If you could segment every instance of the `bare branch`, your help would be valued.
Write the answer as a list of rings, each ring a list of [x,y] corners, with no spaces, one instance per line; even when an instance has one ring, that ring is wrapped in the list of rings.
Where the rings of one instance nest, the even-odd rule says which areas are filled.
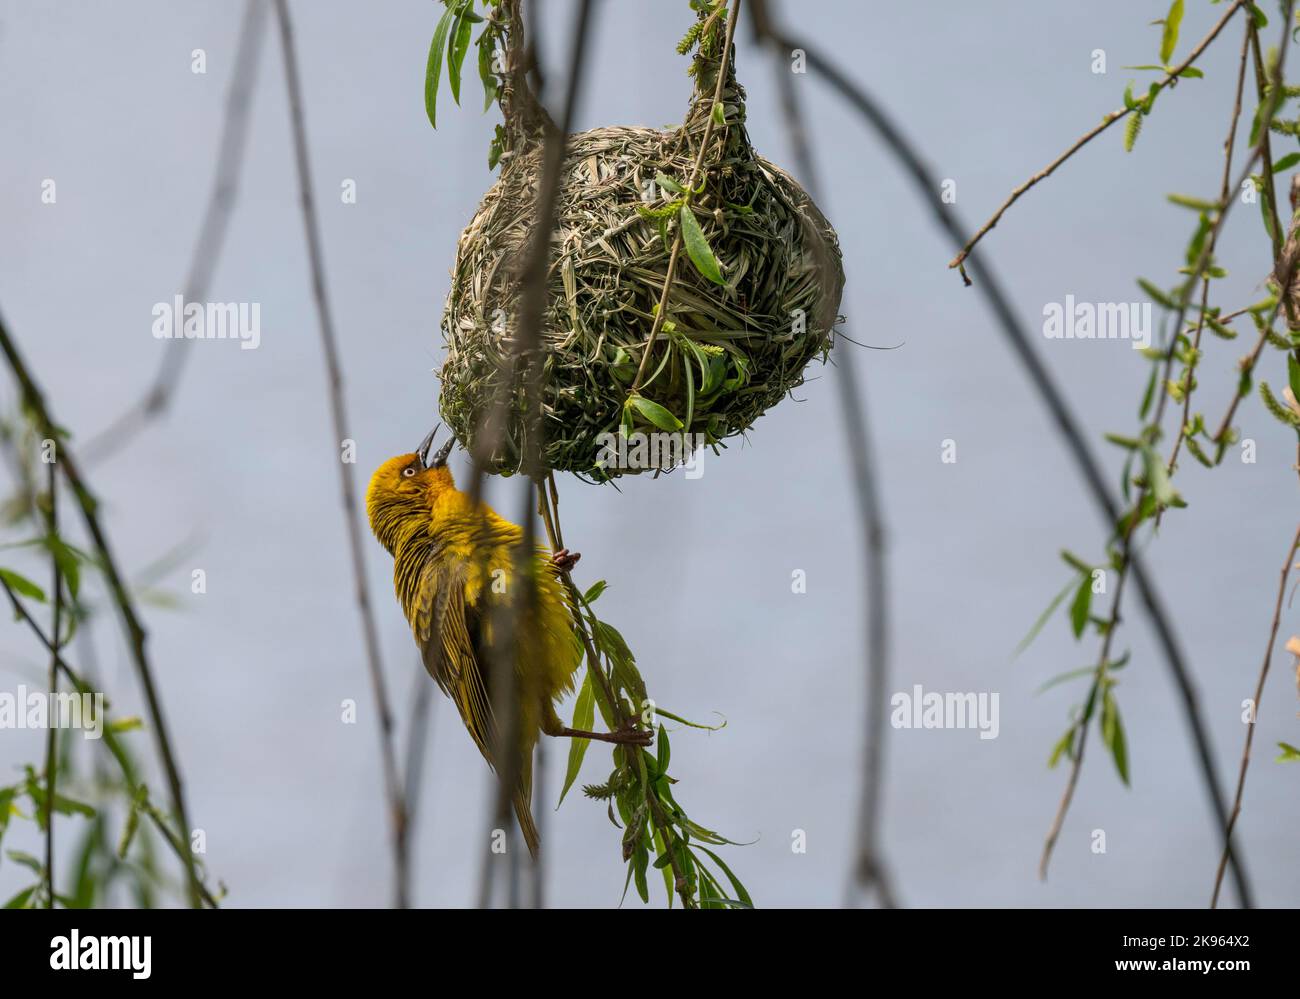
[[[1084,134],[1052,162],[1015,189],[995,212],[963,246],[949,264],[949,268],[961,268],[974,247],[997,224],[1008,209],[1022,196],[1053,173],[1082,148],[1112,125],[1135,112],[1134,107],[1125,107],[1108,113],[1099,125]],[[1157,92],[1175,85],[1182,72],[1191,67],[1219,34],[1238,9],[1246,5],[1250,0],[1235,0],[1210,31],[1193,49],[1185,60],[1165,74],[1155,85]],[[962,268],[963,278],[969,286],[970,280]]]
[[[356,603],[361,621],[369,674],[379,716],[380,745],[394,858],[394,894],[396,907],[406,908],[409,904],[407,814],[394,746],[393,719],[384,676],[377,630],[367,590],[363,542],[355,490],[347,463],[339,463],[342,504],[351,559]],[[327,292],[323,256],[316,214],[305,128],[303,99],[287,0],[276,0],[275,6],[280,32],[291,112],[294,149],[314,297],[328,376],[329,393],[335,441],[341,441],[348,437],[348,421],[335,328]]]
[[[259,62],[267,12],[267,0],[246,0],[226,100],[223,123],[217,144],[217,164],[213,184],[183,288],[183,300],[196,302],[206,300],[212,276],[221,256],[238,189]],[[150,421],[163,415],[175,396],[184,367],[195,345],[183,339],[166,341],[163,357],[151,386],[144,395],[91,440],[86,449],[88,461],[97,463],[128,444]]]

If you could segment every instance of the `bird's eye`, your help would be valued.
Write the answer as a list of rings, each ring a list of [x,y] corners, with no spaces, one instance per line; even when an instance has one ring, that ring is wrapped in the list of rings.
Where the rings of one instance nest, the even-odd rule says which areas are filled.
[[[416,470],[414,466],[408,466],[403,470],[402,475],[405,477],[412,477],[416,474]]]

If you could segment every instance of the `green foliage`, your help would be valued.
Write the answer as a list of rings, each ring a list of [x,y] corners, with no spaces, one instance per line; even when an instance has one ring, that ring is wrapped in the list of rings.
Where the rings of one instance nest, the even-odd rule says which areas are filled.
[[[1168,64],[1172,58],[1177,43],[1184,10],[1184,0],[1174,0],[1163,23],[1160,56],[1162,63]]]
[[[493,67],[493,57],[503,29],[494,17],[486,19],[474,11],[474,0],[443,0],[446,8],[435,26],[427,61],[424,88],[424,98],[426,113],[431,125],[436,128],[437,101],[444,63],[447,69],[449,87],[454,101],[459,106],[464,64],[471,42],[474,24],[485,24],[476,42],[478,72],[484,91],[484,112],[498,98],[499,86]],[[501,151],[495,138],[489,156],[489,169],[495,168]],[[493,0],[484,0],[484,7],[496,6]]]
[[[673,754],[666,725],[658,723],[654,750],[619,743],[613,747],[613,768],[605,782],[583,786],[587,799],[606,802],[610,822],[622,829],[621,854],[627,868],[623,895],[632,885],[643,902],[649,902],[649,872],[652,867],[662,872],[669,907],[676,896],[702,908],[752,908],[753,902],[742,882],[710,847],[738,844],[694,822],[673,795],[677,781],[668,773]],[[590,729],[597,709],[610,730],[621,727],[620,719],[638,719],[653,728],[656,715],[676,720],[677,716],[657,709],[649,699],[634,657],[619,630],[594,615],[589,598],[579,597],[578,634],[590,638],[586,675],[575,707],[573,729]],[[561,800],[578,777],[588,740],[574,739]],[[603,583],[597,583],[588,592],[603,592]],[[730,890],[721,888],[724,878]]]

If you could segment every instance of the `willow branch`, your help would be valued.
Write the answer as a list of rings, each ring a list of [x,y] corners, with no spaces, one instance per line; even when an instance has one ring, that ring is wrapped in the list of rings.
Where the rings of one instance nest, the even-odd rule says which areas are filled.
[[[248,131],[252,98],[257,78],[267,11],[267,0],[246,0],[224,108],[224,116],[217,144],[217,164],[211,190],[183,288],[184,302],[200,302],[206,300],[212,277],[220,259],[237,195]],[[164,414],[175,396],[186,362],[195,346],[186,340],[165,341],[163,355],[154,379],[142,398],[129,407],[89,442],[86,451],[90,462],[99,462],[124,446],[152,420]]]
[[[407,814],[394,746],[393,718],[384,677],[376,624],[366,585],[365,559],[357,500],[351,474],[346,463],[340,462],[339,468],[342,503],[352,566],[355,598],[362,627],[369,675],[379,715],[380,746],[394,860],[394,895],[396,907],[405,908],[409,905]],[[278,20],[290,106],[294,150],[313,292],[327,372],[333,428],[336,442],[347,438],[348,421],[335,327],[327,292],[323,256],[316,213],[306,135],[303,98],[287,0],[276,0],[275,7]]]
[[[1054,160],[1012,191],[1005,201],[968,241],[964,243],[959,251],[949,264],[949,268],[961,268],[971,252],[990,230],[996,226],[1006,211],[1028,191],[1051,175],[1082,148],[1117,122],[1136,112],[1134,107],[1125,107],[1111,112],[1104,116],[1100,124],[1084,134]],[[1156,83],[1156,92],[1175,85],[1182,72],[1191,67],[1220,33],[1237,10],[1246,5],[1250,0],[1235,0],[1209,32],[1192,50],[1186,59],[1168,72]],[[969,286],[970,280],[962,269],[963,278]]]
[[[173,808],[184,830],[184,857],[189,875],[191,904],[197,908],[201,903],[200,886],[193,868],[189,823],[181,777],[145,647],[146,633],[135,611],[134,603],[118,570],[107,536],[100,523],[97,511],[98,503],[78,471],[79,467],[67,443],[62,437],[41,393],[21,357],[5,323],[0,316],[0,348],[20,388],[24,404],[32,415],[33,421],[44,436],[57,441],[57,464],[74,495],[108,583],[111,598],[124,624],[134,668],[145,695],[157,749],[167,777]]]
[[[1226,826],[1226,839],[1229,844],[1240,813],[1251,752],[1263,692],[1280,625],[1283,602],[1290,573],[1297,554],[1300,550],[1300,528],[1298,528],[1284,561],[1268,639],[1256,687],[1251,718],[1247,728],[1232,811]],[[1217,907],[1225,869],[1228,859],[1228,850],[1226,846],[1217,868],[1210,907]]]
[[[836,367],[840,406],[861,533],[867,612],[864,636],[866,668],[862,786],[859,813],[854,878],[860,889],[877,888],[884,907],[893,909],[898,904],[879,842],[882,810],[884,743],[888,730],[889,622],[886,532],[871,441],[863,411],[859,376],[852,357],[844,357]],[[808,132],[782,48],[774,32],[768,0],[752,0],[750,8],[756,37],[771,49],[785,127],[799,172],[810,195],[823,207]]]
[[[1231,193],[1231,168],[1236,133],[1241,111],[1246,69],[1251,41],[1254,34],[1254,18],[1248,18],[1241,51],[1234,103],[1224,147],[1225,152],[1219,205],[1227,206]],[[1167,474],[1172,475],[1191,420],[1192,380],[1195,366],[1195,362],[1188,365],[1188,384],[1184,392],[1182,416],[1166,468]],[[1211,278],[1208,272],[1202,277],[1200,306],[1192,338],[1193,358],[1199,357],[1199,350],[1207,317]],[[1217,230],[1209,246],[1209,252],[1212,257],[1217,240]],[[1158,528],[1161,519],[1158,513],[1156,523]],[[1226,322],[1229,317],[1223,317],[1219,322]]]
[[[535,479],[541,475],[543,367],[538,356],[542,343],[542,327],[549,292],[548,280],[567,145],[582,88],[593,7],[591,0],[582,0],[575,14],[566,88],[559,127],[549,126],[549,115],[541,115],[545,128],[542,169],[528,253],[520,273],[519,306],[507,376],[500,383],[481,425],[470,493],[472,509],[480,509],[486,465],[496,448],[495,437],[504,434],[510,390],[522,370],[525,421],[523,465],[526,473],[522,501],[522,541],[515,554],[515,579],[521,581],[525,592],[512,596],[503,648],[493,664],[493,674],[507,681],[496,688],[507,692],[498,729],[499,778],[493,815],[498,823],[509,825],[510,799],[515,788],[519,764],[515,672],[508,656],[518,638],[519,611],[537,598],[528,561],[536,559],[535,526],[532,497]],[[524,72],[514,61],[523,57],[519,49],[524,28],[518,3],[511,4],[512,65],[508,67],[523,100],[530,94]],[[495,866],[489,857],[483,864],[479,897],[480,908],[490,903]]]
[[[48,686],[52,697],[58,693],[58,650],[61,635],[63,600],[62,574],[54,549],[58,528],[57,505],[57,477],[55,463],[51,462],[48,467],[47,491],[49,508],[46,514],[46,527],[50,542],[52,621],[52,633],[54,648],[51,652]],[[57,727],[52,723],[48,726],[45,763],[46,785],[45,818],[45,863],[47,908],[54,908],[54,805],[56,794],[58,760],[57,755]]]
[[[64,659],[60,649],[51,638],[44,633],[39,624],[19,599],[5,579],[0,575],[0,587],[4,592],[17,619],[24,622],[51,656],[53,667],[62,672],[78,693],[87,694],[92,692],[88,683]],[[188,832],[184,838],[171,834],[161,816],[155,819],[164,829],[169,844],[180,860],[187,865],[197,889],[200,900],[214,908],[220,907],[198,875],[192,853],[189,848]],[[138,786],[131,773],[122,765],[121,760],[112,750],[113,735],[105,728],[104,746],[118,763],[129,792],[133,799]]]
[[[979,279],[977,284],[1002,333],[1050,415],[1084,481],[1093,504],[1109,527],[1118,523],[1119,511],[1099,466],[1074,415],[1054,379],[1033,348],[1030,335],[1016,314],[991,269],[973,257],[968,266]],[[806,41],[782,33],[775,37],[782,48],[803,50],[808,64],[854,108],[883,141],[914,184],[941,229],[958,249],[962,248],[964,230],[955,211],[934,196],[941,187],[916,150],[881,106],[859,85]],[[1176,686],[1193,740],[1202,779],[1216,816],[1216,827],[1221,828],[1220,816],[1226,819],[1227,803],[1214,769],[1207,731],[1190,677],[1167,614],[1139,553],[1131,554],[1131,567],[1144,607],[1154,629],[1164,658]],[[1244,901],[1251,894],[1244,874],[1234,862],[1234,876]]]

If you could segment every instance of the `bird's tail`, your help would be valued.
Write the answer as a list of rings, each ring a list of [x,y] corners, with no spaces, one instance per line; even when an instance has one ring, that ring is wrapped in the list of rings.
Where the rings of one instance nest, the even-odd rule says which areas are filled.
[[[531,855],[536,859],[540,846],[540,837],[532,816],[530,807],[532,774],[532,764],[531,753],[528,753],[520,772],[518,785],[513,797],[513,802],[520,830]]]

